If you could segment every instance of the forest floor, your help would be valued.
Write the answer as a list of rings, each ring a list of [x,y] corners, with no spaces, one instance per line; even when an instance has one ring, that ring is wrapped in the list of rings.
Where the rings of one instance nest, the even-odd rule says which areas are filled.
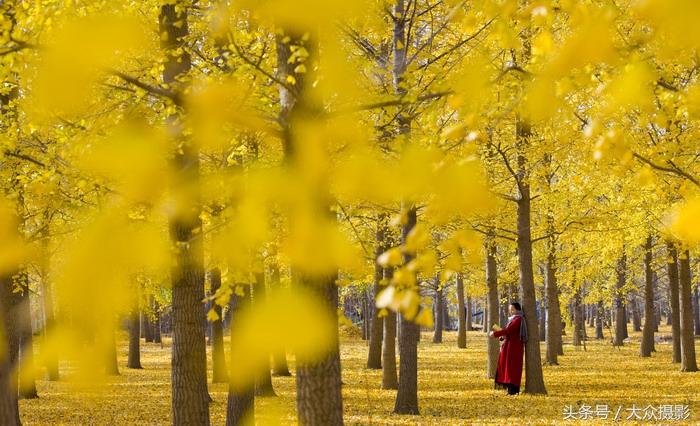
[[[419,394],[420,416],[402,416],[391,414],[396,391],[380,390],[381,370],[365,370],[367,342],[355,337],[343,337],[341,343],[342,369],[345,423],[358,425],[431,424],[461,425],[472,424],[612,424],[617,410],[621,410],[616,424],[660,424],[659,420],[626,420],[634,407],[642,409],[648,406],[673,405],[687,406],[691,415],[686,421],[668,420],[664,424],[700,424],[700,373],[680,373],[678,364],[671,364],[672,347],[669,343],[656,342],[656,351],[650,359],[638,357],[640,332],[632,332],[622,348],[611,347],[609,340],[588,340],[585,348],[571,346],[570,336],[565,336],[564,355],[560,357],[560,365],[543,367],[548,396],[520,395],[511,397],[494,388],[492,380],[486,378],[485,334],[479,331],[469,331],[467,349],[456,348],[456,332],[445,332],[443,344],[432,344],[432,332],[423,332],[419,349]],[[127,343],[124,336],[119,342],[120,375],[97,389],[78,389],[67,381],[51,382],[38,380],[39,399],[20,401],[21,419],[25,425],[47,425],[170,424],[170,339],[165,339],[164,344],[142,343],[142,370],[126,369]],[[257,424],[295,424],[295,377],[273,377],[273,384],[278,397],[256,399]],[[227,384],[210,385],[212,425],[225,425]],[[595,412],[596,405],[606,405],[611,412],[607,421]],[[593,412],[589,419],[582,419],[582,405],[591,405]],[[567,405],[580,419],[564,421]],[[670,326],[662,325],[657,336],[670,335]],[[700,356],[700,340],[696,340],[696,351]],[[588,336],[594,336],[594,329],[588,328]]]

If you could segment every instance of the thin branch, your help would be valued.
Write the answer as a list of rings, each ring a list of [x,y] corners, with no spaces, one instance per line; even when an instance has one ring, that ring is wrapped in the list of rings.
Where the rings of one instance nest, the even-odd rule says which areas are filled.
[[[498,16],[494,16],[481,27],[477,31],[466,38],[457,43],[453,46],[444,52],[430,59],[425,63],[418,67],[418,70],[422,70],[424,69],[460,48],[465,44],[479,36],[486,28],[488,28],[497,17]]]
[[[657,170],[669,173],[671,173],[684,178],[688,180],[700,188],[700,182],[694,177],[688,173],[682,170],[674,164],[671,160],[666,160],[673,167],[667,167],[657,164],[637,153],[633,153],[633,156],[642,162]]]
[[[345,216],[352,229],[355,234],[355,235],[363,250],[367,256],[372,256],[368,250],[365,246],[364,241],[363,241],[359,232],[354,224],[353,224],[349,214],[347,212],[345,208],[341,203],[336,200],[336,204],[338,205]]]
[[[9,150],[5,150],[3,155],[16,158],[21,159],[39,166],[43,168],[47,167],[44,163],[29,156],[18,152],[14,152]]]
[[[283,87],[287,90],[292,93],[297,93],[296,88],[292,86],[281,80],[263,68],[262,67],[259,62],[256,62],[247,57],[247,55],[242,51],[240,47],[235,41],[232,34],[230,34],[229,39],[235,50],[240,59],[271,80],[276,83]]]
[[[178,94],[164,88],[150,85],[138,79],[123,73],[119,71],[110,71],[113,75],[118,77],[126,82],[135,86],[150,93],[160,96],[165,97],[173,101],[176,105],[181,106],[182,104],[182,100]]]
[[[351,112],[356,112],[395,106],[403,106],[423,102],[428,100],[437,99],[447,96],[454,93],[451,89],[445,91],[431,93],[417,97],[416,100],[406,99],[406,95],[396,99],[369,104],[357,106],[350,108],[337,110],[330,115],[334,115]]]
[[[523,193],[522,189],[522,184],[519,176],[513,168],[510,163],[505,152],[501,149],[500,142],[496,147],[497,152],[499,153],[502,158],[504,162],[506,167],[511,175],[514,179],[520,194]]]

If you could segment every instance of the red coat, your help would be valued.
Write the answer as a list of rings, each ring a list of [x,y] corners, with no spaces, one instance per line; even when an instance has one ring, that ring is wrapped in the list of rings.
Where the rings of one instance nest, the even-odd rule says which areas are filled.
[[[504,336],[504,341],[501,347],[498,361],[497,374],[495,381],[499,383],[509,383],[515,385],[520,386],[523,366],[524,343],[520,337],[520,329],[522,317],[517,316],[504,328],[494,332],[494,337]]]

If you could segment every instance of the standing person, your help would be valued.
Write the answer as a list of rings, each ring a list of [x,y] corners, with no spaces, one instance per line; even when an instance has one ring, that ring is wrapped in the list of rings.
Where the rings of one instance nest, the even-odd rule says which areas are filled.
[[[527,341],[527,329],[524,315],[521,306],[518,302],[512,302],[509,307],[509,311],[511,315],[505,328],[498,330],[489,332],[489,336],[499,338],[504,342],[501,345],[498,362],[497,371],[495,378],[495,387],[502,387],[507,389],[509,395],[519,394],[522,374],[524,348]]]

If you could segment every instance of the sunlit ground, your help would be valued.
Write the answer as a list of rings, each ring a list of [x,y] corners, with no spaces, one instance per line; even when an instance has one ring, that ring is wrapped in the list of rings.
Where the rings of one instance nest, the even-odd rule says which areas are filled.
[[[612,413],[607,421],[584,420],[570,421],[570,424],[589,424],[611,423],[618,407],[623,406],[618,424],[657,424],[661,421],[627,421],[628,408],[664,404],[687,405],[692,416],[686,421],[667,421],[663,424],[700,424],[700,373],[680,373],[678,364],[671,364],[671,344],[657,342],[654,356],[645,359],[638,357],[640,333],[631,333],[631,341],[620,349],[614,348],[606,341],[588,340],[585,350],[573,347],[567,338],[559,366],[544,367],[548,396],[506,396],[485,377],[485,335],[479,331],[468,332],[468,349],[457,349],[455,332],[446,332],[443,344],[431,344],[432,333],[423,333],[419,351],[419,392],[420,416],[402,416],[391,414],[396,391],[380,390],[381,371],[365,370],[367,343],[358,338],[344,337],[341,346],[345,424],[562,424],[565,405],[572,405],[576,411],[582,405],[607,404]],[[121,338],[119,356],[121,375],[98,390],[77,390],[65,382],[38,381],[39,399],[22,401],[20,406],[23,424],[45,424],[87,425],[120,424],[170,424],[170,340],[166,338],[163,349],[159,344],[142,344],[142,370],[126,369],[127,341]],[[279,397],[256,400],[256,411],[259,416],[272,413],[283,417],[259,424],[295,424],[294,377],[274,377],[272,382]],[[225,422],[227,386],[210,384],[212,424],[221,425]],[[670,326],[663,325],[657,335],[670,335]],[[700,356],[700,341],[696,339],[696,350]],[[588,329],[589,337],[594,335],[594,329]]]

